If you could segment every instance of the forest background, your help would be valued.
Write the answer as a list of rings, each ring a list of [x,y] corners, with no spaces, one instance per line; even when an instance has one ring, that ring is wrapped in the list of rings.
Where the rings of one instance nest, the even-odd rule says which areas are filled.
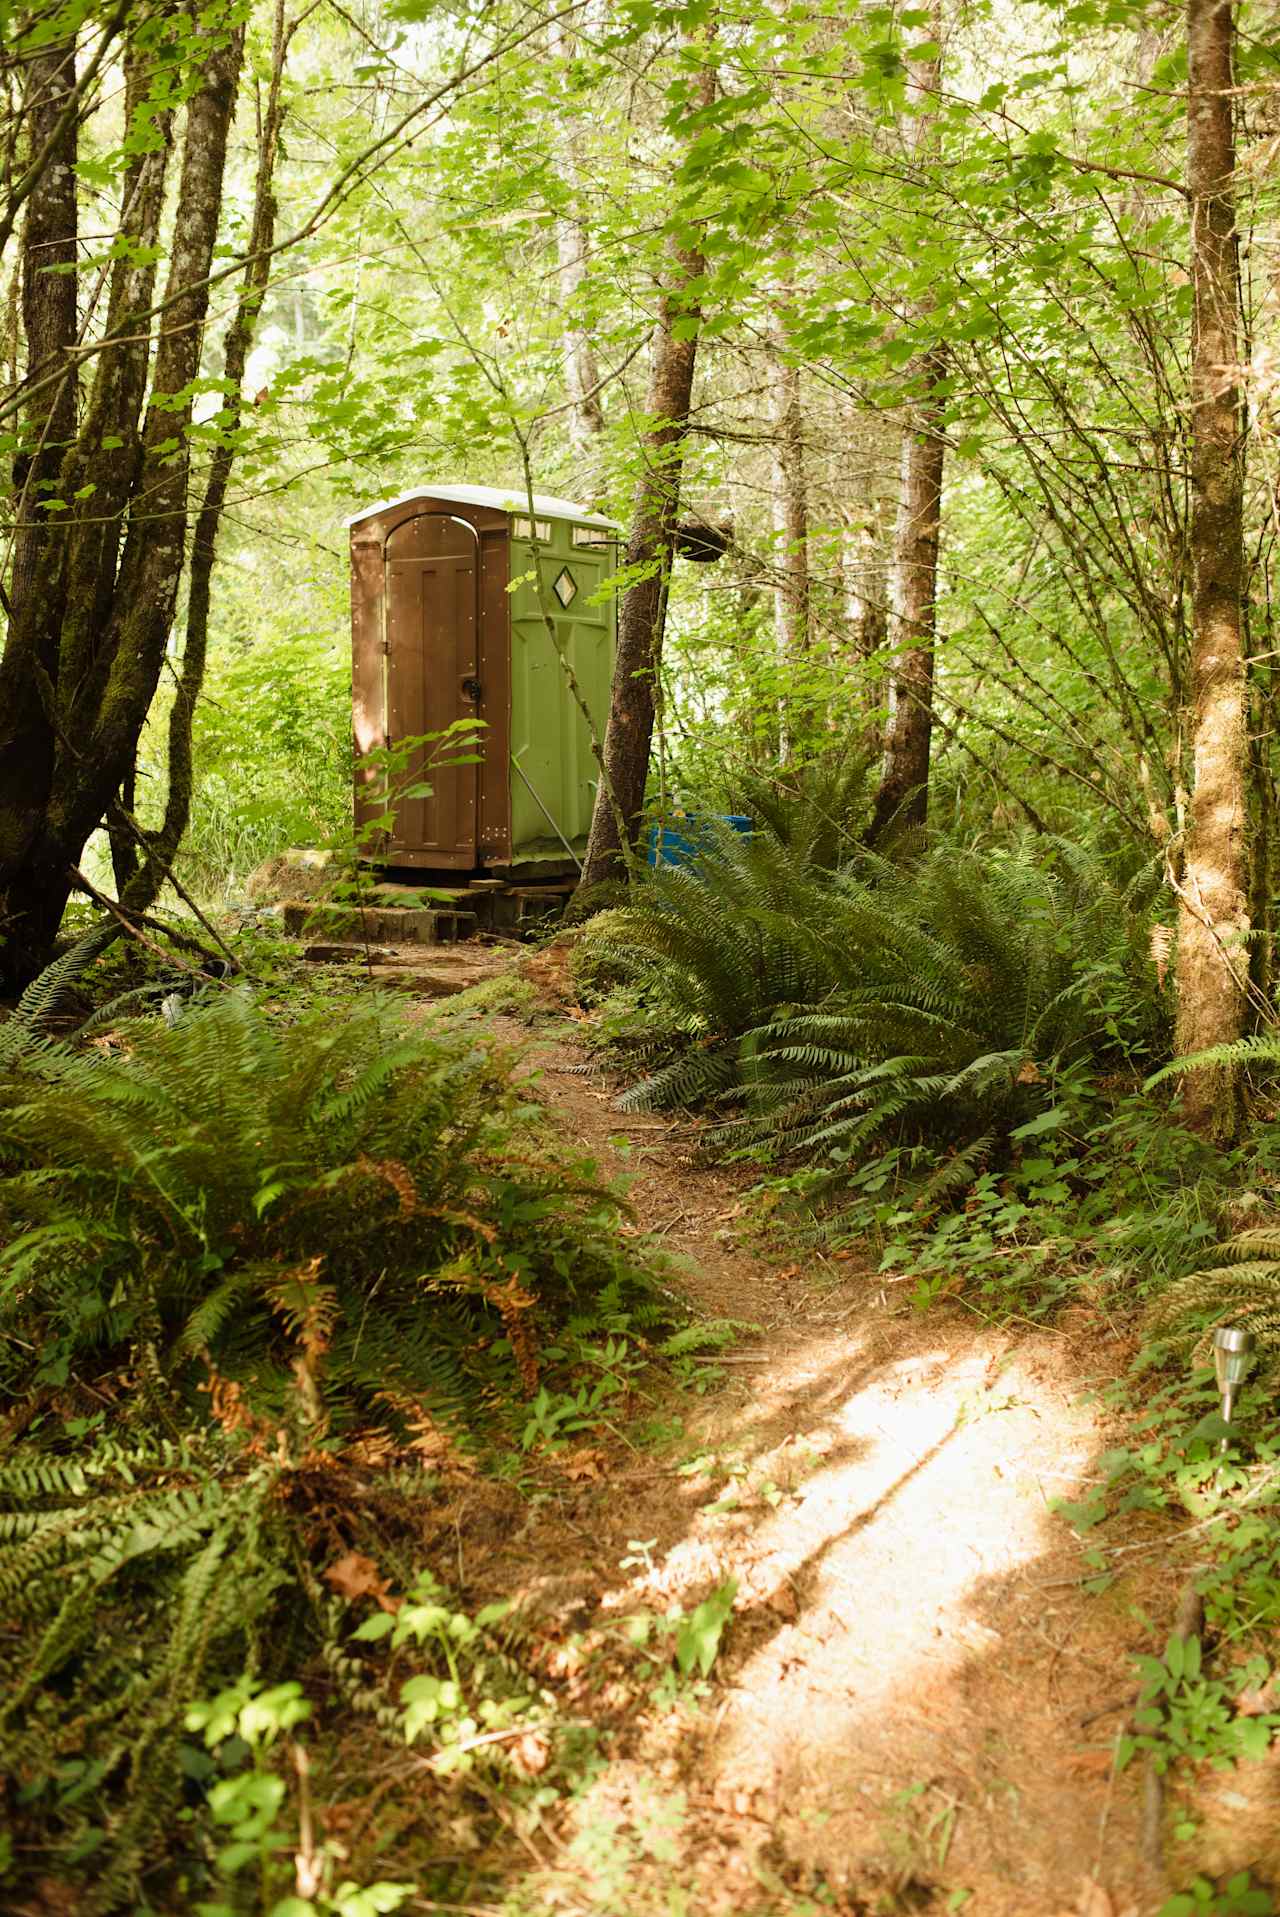
[[[273,1906],[361,1917],[409,1895],[337,1885],[336,1851],[306,1889],[306,1762],[286,1784],[279,1756],[307,1707],[289,1673],[322,1660],[339,1703],[407,1739],[429,1733],[481,1796],[475,1747],[553,1724],[492,1616],[467,1610],[436,1563],[413,1583],[424,1445],[444,1474],[458,1433],[510,1461],[590,1428],[644,1365],[688,1363],[723,1327],[691,1331],[650,1256],[620,1229],[596,1170],[528,1141],[529,1111],[501,1067],[445,1029],[409,1032],[381,1003],[316,1009],[274,967],[246,882],[284,847],[352,852],[348,565],[343,519],[373,501],[429,481],[537,488],[604,510],[622,526],[618,669],[579,911],[572,991],[628,1108],[696,1110],[707,1156],[739,1156],[802,1243],[860,1247],[913,1286],[912,1303],[964,1295],[982,1315],[1037,1323],[1073,1297],[1172,1340],[1179,1362],[1227,1311],[1255,1332],[1274,1380],[1280,1241],[1271,1088],[1274,1034],[1276,662],[1273,572],[1280,523],[1280,18],[1272,5],[570,6],[102,1],[0,7],[0,973],[16,1014],[0,1029],[0,1311],[15,1407],[0,1485],[12,1557],[2,1576],[36,1643],[14,1644],[0,1729],[10,1739],[22,1841],[95,1906],[271,1910],[293,1839],[296,1895]],[[1272,1438],[1215,1480],[1235,1525],[1196,1599],[1227,1638],[1263,1634],[1275,1622]],[[1203,1376],[1168,1412],[1191,1437],[1114,1455],[1096,1505],[1165,1510],[1216,1470]],[[696,868],[650,875],[621,842],[685,814],[747,814],[750,837],[709,830]],[[182,994],[245,954],[280,995],[265,1005],[226,981],[177,999],[111,941],[175,951]],[[1209,1686],[1209,1755],[1261,1754],[1280,1719]],[[733,1603],[718,1585],[677,1628],[677,1669],[707,1676]],[[1161,1766],[1189,1715],[1172,1652],[1141,1746]],[[79,1038],[47,1035],[93,971]],[[473,1866],[446,1861],[434,1889],[466,1896]],[[501,1806],[541,1771],[497,1771]],[[180,1798],[194,1827],[171,1846],[167,1822]],[[573,1725],[545,1732],[570,1771]],[[76,1696],[69,1754],[57,1686]]]
[[[404,5],[381,16],[227,14],[236,104],[224,169],[207,172],[206,232],[185,231],[194,179],[159,166],[196,73],[184,31],[73,8],[11,15],[6,321],[9,447],[20,466],[9,537],[18,625],[7,647],[9,952],[49,950],[69,863],[112,806],[136,804],[158,873],[190,816],[182,860],[199,888],[231,887],[279,845],[341,831],[346,815],[345,513],[431,475],[522,487],[526,454],[538,485],[610,509],[632,529],[638,475],[690,520],[733,531],[720,566],[674,565],[657,697],[656,805],[723,804],[734,766],[877,757],[888,713],[890,755],[870,831],[931,812],[964,835],[1066,830],[1134,863],[1158,854],[1182,901],[1184,949],[1205,917],[1210,995],[1242,997],[1220,953],[1254,928],[1253,968],[1264,994],[1270,920],[1274,273],[1268,215],[1275,91],[1268,15],[1207,10],[1192,33],[1162,9],[1084,8],[732,15],[724,8],[474,15]],[[55,550],[75,553],[60,589],[110,632],[88,680],[57,672],[66,709],[45,722],[44,771],[23,754],[47,636],[22,631],[21,587]],[[1202,546],[1221,544],[1238,626],[1222,674],[1232,712],[1208,702],[1197,644],[1194,507],[1215,482],[1203,463],[1213,438],[1233,526],[1201,525]],[[171,242],[203,245],[211,272],[145,419],[146,355],[114,340],[130,300],[174,301],[156,271]],[[52,801],[57,847],[32,852],[22,809],[75,726],[95,735],[102,763],[83,798]],[[71,139],[30,58],[84,35],[74,208],[39,136]],[[1197,162],[1184,86],[1198,32],[1206,86],[1225,57],[1231,112]],[[1195,851],[1197,767],[1216,725],[1228,786],[1227,845]],[[622,572],[623,630],[671,531],[655,523]],[[135,685],[104,685],[140,596],[152,607]],[[24,287],[18,218],[56,230],[59,261]],[[195,727],[165,800],[174,683]],[[194,574],[153,534],[192,523],[203,496]],[[674,431],[655,402],[675,347],[686,389]],[[1204,1043],[1242,1023],[1240,1003],[1199,1015]],[[30,368],[71,351],[83,394]],[[70,471],[59,436],[76,404],[89,406]],[[130,503],[134,549],[97,536]],[[1202,833],[1223,792],[1201,763]],[[148,434],[153,474],[126,472]]]

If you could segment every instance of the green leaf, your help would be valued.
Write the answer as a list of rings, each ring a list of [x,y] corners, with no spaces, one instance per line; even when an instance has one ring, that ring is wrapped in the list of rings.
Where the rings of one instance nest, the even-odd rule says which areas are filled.
[[[394,1628],[396,1620],[392,1614],[378,1611],[362,1623],[351,1635],[354,1640],[369,1642],[376,1642],[388,1635]]]
[[[1068,1121],[1070,1114],[1064,1107],[1053,1107],[1012,1131],[1010,1137],[1017,1140],[1039,1136],[1047,1132],[1058,1129]]]
[[[1106,1500],[1100,1492],[1078,1503],[1064,1499],[1051,1499],[1051,1508],[1054,1514],[1061,1517],[1079,1533],[1087,1532],[1103,1520],[1106,1515]]]
[[[723,1631],[732,1610],[738,1584],[735,1576],[726,1579],[681,1622],[676,1636],[675,1659],[682,1674],[688,1675],[696,1665],[703,1677],[709,1674],[717,1655]]]
[[[1157,1692],[1164,1688],[1168,1675],[1166,1665],[1158,1659],[1145,1655],[1140,1655],[1134,1658],[1135,1667],[1147,1691]]]
[[[361,1888],[352,1882],[343,1882],[333,1894],[330,1901],[334,1917],[384,1917],[385,1913],[395,1912],[409,1898],[416,1895],[419,1887],[415,1883],[381,1882]]]
[[[383,1917],[384,1911],[399,1911],[400,1905],[413,1896],[418,1896],[418,1884],[365,1884],[361,1886],[349,1883],[338,1885],[330,1901],[336,1917]]]

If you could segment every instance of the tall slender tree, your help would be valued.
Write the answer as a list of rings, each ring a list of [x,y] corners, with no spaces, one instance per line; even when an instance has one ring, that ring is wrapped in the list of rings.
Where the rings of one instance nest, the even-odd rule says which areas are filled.
[[[770,370],[773,388],[773,525],[778,544],[778,581],[775,587],[775,632],[780,658],[785,661],[805,652],[809,638],[808,498],[800,369],[788,351],[781,324],[776,330],[770,356]]]
[[[556,242],[566,390],[569,402],[569,436],[575,459],[573,482],[575,495],[594,505],[604,479],[600,464],[600,444],[605,426],[599,363],[593,338],[581,310],[591,248],[581,201],[583,182],[578,117],[570,110],[559,127],[557,138],[568,203],[556,219]],[[551,23],[551,46],[569,74],[577,40],[572,25],[562,18]]]
[[[1177,1047],[1183,1057],[1231,1040],[1242,1033],[1247,979],[1246,700],[1242,610],[1243,550],[1243,449],[1240,365],[1240,290],[1234,183],[1235,165],[1233,67],[1235,31],[1234,0],[1188,0],[1187,185],[1190,199],[1193,320],[1191,347],[1192,434],[1190,544],[1193,570],[1190,675],[1193,771],[1185,855],[1179,887]],[[1230,1135],[1236,1123],[1234,1086],[1229,1072],[1203,1069],[1187,1075],[1183,1100],[1190,1122]]]
[[[223,356],[224,399],[219,435],[212,454],[192,534],[182,660],[169,717],[167,743],[168,789],[163,817],[156,831],[143,834],[121,806],[116,837],[129,845],[127,860],[117,856],[117,877],[123,898],[133,910],[144,910],[155,898],[172,866],[189,823],[192,798],[192,735],[196,704],[204,685],[215,557],[227,492],[235,461],[244,404],[242,388],[260,305],[268,284],[276,223],[275,171],[285,111],[283,84],[289,43],[300,22],[286,23],[284,0],[275,0],[270,74],[258,124],[258,156],[246,264],[236,307],[226,335]]]
[[[937,578],[944,463],[941,392],[946,358],[940,345],[923,352],[913,369],[913,393],[902,442],[900,497],[894,538],[889,639],[894,652],[881,776],[868,835],[873,844],[889,829],[923,824],[927,815],[933,725]],[[942,68],[942,11],[936,1],[931,12],[931,38],[924,53],[909,64],[907,93],[914,110],[905,130],[911,159],[917,166],[934,156],[938,132],[938,101]]]
[[[700,285],[706,267],[701,250],[684,238],[673,238],[668,253],[651,350],[651,365],[639,451],[642,464],[636,486],[624,567],[635,575],[621,599],[610,707],[602,749],[602,777],[597,790],[590,834],[580,884],[584,888],[619,876],[640,827],[653,733],[670,572],[674,555],[687,427],[692,399],[701,318]],[[696,110],[710,108],[716,96],[716,72],[710,48],[701,31],[685,43],[699,59],[690,102]]]

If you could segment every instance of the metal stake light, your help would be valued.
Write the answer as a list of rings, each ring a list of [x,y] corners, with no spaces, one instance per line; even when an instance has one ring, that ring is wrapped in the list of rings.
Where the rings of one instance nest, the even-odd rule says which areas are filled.
[[[1221,1398],[1223,1420],[1231,1423],[1237,1392],[1251,1365],[1255,1344],[1254,1334],[1238,1327],[1222,1326],[1215,1331],[1213,1341],[1216,1380]],[[1226,1452],[1228,1440],[1224,1434],[1219,1447],[1220,1452]]]

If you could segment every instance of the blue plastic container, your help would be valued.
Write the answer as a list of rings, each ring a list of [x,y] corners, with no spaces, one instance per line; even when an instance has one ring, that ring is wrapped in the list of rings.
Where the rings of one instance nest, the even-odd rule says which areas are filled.
[[[695,864],[708,848],[709,835],[699,829],[706,823],[726,825],[743,834],[753,831],[754,820],[742,815],[707,815],[705,820],[701,815],[685,814],[679,815],[681,831],[671,826],[651,828],[648,835],[648,863],[650,867]]]

